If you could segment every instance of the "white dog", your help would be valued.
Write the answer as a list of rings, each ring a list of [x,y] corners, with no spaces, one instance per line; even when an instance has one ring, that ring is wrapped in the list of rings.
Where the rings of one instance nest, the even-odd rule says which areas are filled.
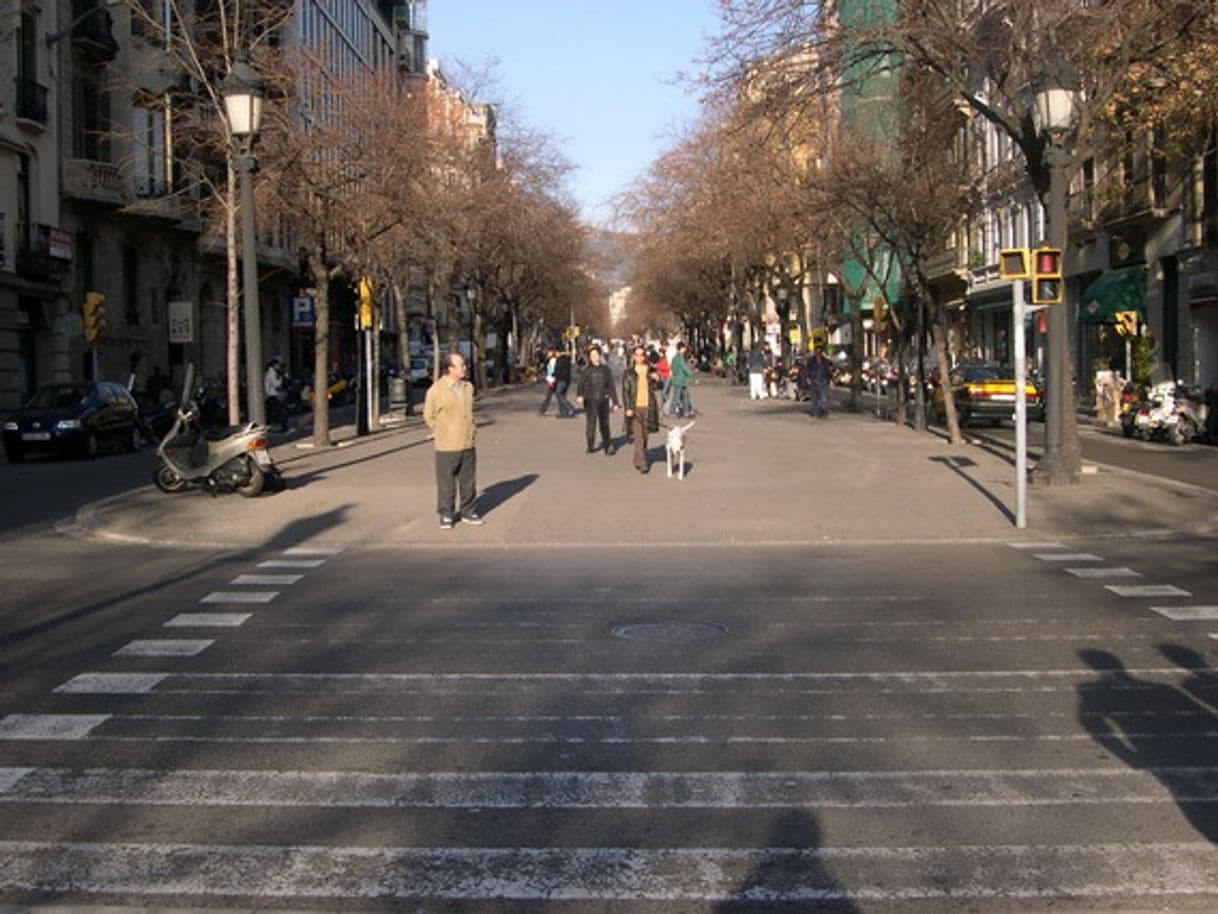
[[[666,439],[666,453],[667,477],[671,478],[674,473],[674,464],[676,469],[678,478],[683,480],[684,476],[686,445],[686,432],[694,426],[696,422],[692,421],[684,426],[673,426],[668,429]]]

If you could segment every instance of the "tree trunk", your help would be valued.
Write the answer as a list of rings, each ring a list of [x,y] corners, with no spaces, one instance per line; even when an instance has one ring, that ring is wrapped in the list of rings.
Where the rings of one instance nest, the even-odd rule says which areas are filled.
[[[227,405],[229,425],[240,424],[240,296],[237,248],[236,174],[230,163],[227,173],[226,240],[227,335],[226,362]]]
[[[947,351],[945,317],[941,312],[935,323],[934,345],[948,433],[951,444],[958,445],[963,442],[957,413],[951,391],[950,370]]]
[[[400,367],[406,382],[406,400],[405,415],[413,415],[413,408],[411,400],[411,363],[409,329],[407,309],[407,290],[402,288],[401,283],[395,283],[392,288],[393,304],[398,331],[398,340]]]
[[[851,412],[860,412],[861,394],[863,385],[862,370],[864,347],[861,307],[861,298],[851,301],[851,351],[852,371],[851,375],[849,408]]]
[[[324,251],[316,250],[309,255],[310,274],[315,288],[314,369],[313,443],[316,448],[330,447],[329,400],[328,396],[329,324],[329,273],[324,261]]]

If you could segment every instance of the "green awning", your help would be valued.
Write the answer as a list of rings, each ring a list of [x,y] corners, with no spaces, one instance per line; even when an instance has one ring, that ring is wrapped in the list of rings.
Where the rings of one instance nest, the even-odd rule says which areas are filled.
[[[1141,321],[1145,321],[1146,267],[1137,265],[1105,272],[1094,280],[1081,295],[1079,315],[1081,321],[1092,323],[1113,323],[1117,312],[1136,311]]]

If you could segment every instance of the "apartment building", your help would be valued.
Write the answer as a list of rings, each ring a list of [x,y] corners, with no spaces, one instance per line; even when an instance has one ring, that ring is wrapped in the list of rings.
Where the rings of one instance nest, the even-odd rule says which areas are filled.
[[[143,379],[156,366],[177,379],[186,363],[193,362],[203,377],[224,377],[228,335],[227,277],[223,227],[204,225],[201,188],[187,178],[173,101],[184,78],[164,48],[177,6],[165,0],[66,0],[40,5],[28,0],[0,0],[0,207],[0,409],[16,407],[37,385],[70,378]],[[336,73],[393,67],[406,74],[426,74],[426,1],[393,4],[384,0],[295,0],[289,21],[277,40],[301,42],[318,52]],[[267,355],[307,350],[312,329],[302,318],[296,247],[287,226],[258,225],[263,348]],[[80,308],[88,291],[105,296],[106,327],[94,343],[86,338]]]

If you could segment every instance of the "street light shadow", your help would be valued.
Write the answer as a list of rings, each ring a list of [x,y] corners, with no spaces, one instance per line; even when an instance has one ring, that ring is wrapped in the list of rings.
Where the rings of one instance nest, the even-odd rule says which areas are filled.
[[[936,456],[928,458],[931,462],[939,463],[947,467],[973,488],[979,492],[992,504],[997,508],[1008,521],[1015,523],[1015,513],[998,497],[991,492],[964,470],[978,466],[975,462],[967,457]]]
[[[478,498],[477,504],[480,514],[487,515],[535,482],[539,478],[539,474],[530,473],[518,477],[514,479],[497,482],[485,489]]]

